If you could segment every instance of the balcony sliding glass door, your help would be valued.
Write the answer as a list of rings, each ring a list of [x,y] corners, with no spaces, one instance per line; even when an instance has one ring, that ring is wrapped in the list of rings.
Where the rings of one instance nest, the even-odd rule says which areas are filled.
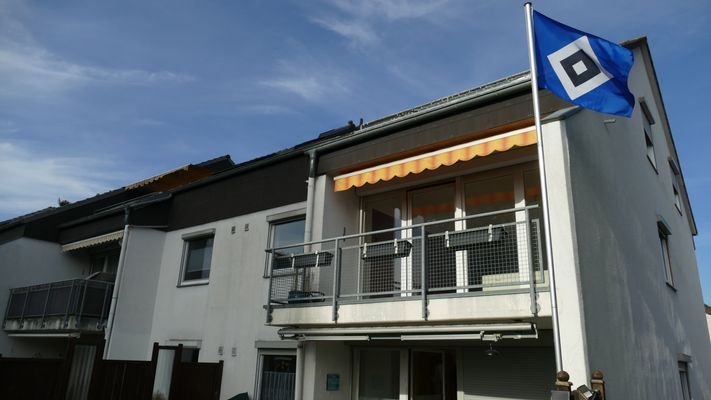
[[[515,289],[527,285],[531,277],[531,266],[539,271],[541,245],[538,241],[540,230],[540,210],[525,208],[539,203],[540,194],[538,173],[535,167],[513,167],[505,169],[456,178],[449,182],[408,190],[399,190],[363,198],[362,206],[362,251],[358,287],[360,293],[373,293],[371,297],[392,296],[397,293],[402,296],[418,295],[422,286],[422,259],[425,263],[427,291],[434,294],[491,290]],[[377,256],[375,250],[378,246],[403,247],[403,243],[409,246],[408,251],[381,253]],[[425,250],[422,258],[422,224],[424,224]],[[541,280],[542,274],[536,271],[536,280]],[[386,231],[367,235],[367,232]]]
[[[445,232],[455,231],[455,225],[453,221],[425,226],[426,249],[425,256],[427,285],[430,290],[445,291],[456,286],[456,254],[447,248]],[[455,201],[456,189],[454,183],[440,185],[409,191],[408,196],[409,226],[455,218]],[[422,232],[421,228],[415,228],[410,231],[413,239],[418,241],[413,243],[412,272],[412,287],[418,290],[421,286],[421,255]]]

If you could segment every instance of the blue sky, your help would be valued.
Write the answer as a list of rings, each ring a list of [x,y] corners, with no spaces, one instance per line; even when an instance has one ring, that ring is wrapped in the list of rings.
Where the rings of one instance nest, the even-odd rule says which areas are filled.
[[[36,1],[0,0],[0,220],[55,204],[58,197],[73,201],[186,164],[229,153],[235,161],[244,161],[315,137],[318,133],[364,117],[366,121],[527,69],[523,1],[411,0],[239,1],[235,0],[133,1]],[[646,34],[649,40],[700,233],[695,239],[706,302],[711,304],[711,178],[708,153],[711,148],[709,109],[711,51],[711,1],[586,1],[535,1],[537,10],[575,27],[617,42]]]

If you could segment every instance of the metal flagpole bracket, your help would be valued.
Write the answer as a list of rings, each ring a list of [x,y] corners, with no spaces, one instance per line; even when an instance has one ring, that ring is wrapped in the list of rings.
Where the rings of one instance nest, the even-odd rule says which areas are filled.
[[[548,205],[547,184],[544,155],[544,143],[541,125],[537,78],[537,72],[534,43],[533,10],[531,2],[526,2],[524,6],[526,22],[528,45],[530,67],[534,117],[537,136],[537,146],[541,192],[541,197],[544,227],[544,234],[546,246],[548,270],[550,277],[550,288],[552,319],[556,367],[558,371],[563,370],[560,337],[560,328],[558,314],[555,274],[551,239],[549,209]]]

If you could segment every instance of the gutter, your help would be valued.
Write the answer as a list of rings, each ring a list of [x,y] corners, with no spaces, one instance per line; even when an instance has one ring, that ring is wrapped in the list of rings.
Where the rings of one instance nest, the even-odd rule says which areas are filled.
[[[127,207],[128,208],[136,210],[150,205],[168,200],[172,198],[172,193],[162,193],[159,195],[153,196],[149,199],[132,202],[119,206],[112,207],[98,212],[94,214],[75,220],[58,225],[58,229],[62,229],[78,225],[108,216],[122,212],[126,212]]]

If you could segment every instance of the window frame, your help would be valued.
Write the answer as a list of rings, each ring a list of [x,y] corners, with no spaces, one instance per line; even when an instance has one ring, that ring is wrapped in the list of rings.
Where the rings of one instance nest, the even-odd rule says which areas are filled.
[[[185,279],[186,268],[187,266],[189,247],[190,242],[209,238],[213,239],[211,254],[208,267],[208,271],[211,271],[212,267],[212,259],[214,254],[215,233],[215,229],[208,229],[200,231],[184,234],[181,238],[183,242],[181,261],[181,265],[179,274],[177,287],[184,287],[205,285],[209,284],[209,278],[193,279]]]
[[[118,247],[112,247],[104,249],[97,251],[90,252],[89,256],[90,260],[89,271],[89,275],[92,275],[96,273],[111,273],[115,275],[118,268],[118,264],[120,263],[120,246]],[[109,272],[108,268],[110,265],[110,258],[114,256],[116,257],[116,270],[113,272]],[[96,271],[94,270],[94,266],[99,266],[93,262],[101,260],[101,269]]]
[[[263,377],[264,356],[273,356],[292,357],[294,358],[297,372],[299,369],[299,360],[297,352],[295,349],[269,348],[259,348],[257,351],[257,369],[256,367],[257,375],[255,381],[255,386],[254,391],[255,395],[254,399],[259,399],[261,396],[261,389]]]
[[[689,366],[690,362],[685,360],[679,360],[677,363],[681,389],[682,391],[682,398],[685,400],[690,400],[694,397],[691,396],[691,388],[689,376]]]
[[[657,223],[661,254],[662,258],[662,265],[666,284],[671,288],[675,290],[674,281],[673,266],[669,244],[669,236],[671,236],[671,231],[665,221],[660,218]]]
[[[279,214],[275,216],[268,217],[267,221],[269,225],[268,230],[267,245],[266,249],[271,249],[274,247],[275,231],[277,226],[297,221],[302,221],[306,222],[306,217],[305,210],[301,210]],[[272,252],[267,252],[265,259],[265,264],[263,274],[264,278],[270,278],[270,266],[272,262]],[[298,243],[303,243],[303,239]]]
[[[670,157],[669,162],[671,173],[672,187],[672,191],[674,198],[674,204],[678,212],[683,216],[683,209],[679,184],[681,177],[680,170],[674,159]]]
[[[655,173],[659,174],[657,165],[656,152],[654,146],[653,134],[651,126],[655,124],[655,121],[649,108],[645,100],[641,98],[638,100],[642,110],[643,126],[643,132],[645,137],[646,153],[646,157],[654,169]]]

